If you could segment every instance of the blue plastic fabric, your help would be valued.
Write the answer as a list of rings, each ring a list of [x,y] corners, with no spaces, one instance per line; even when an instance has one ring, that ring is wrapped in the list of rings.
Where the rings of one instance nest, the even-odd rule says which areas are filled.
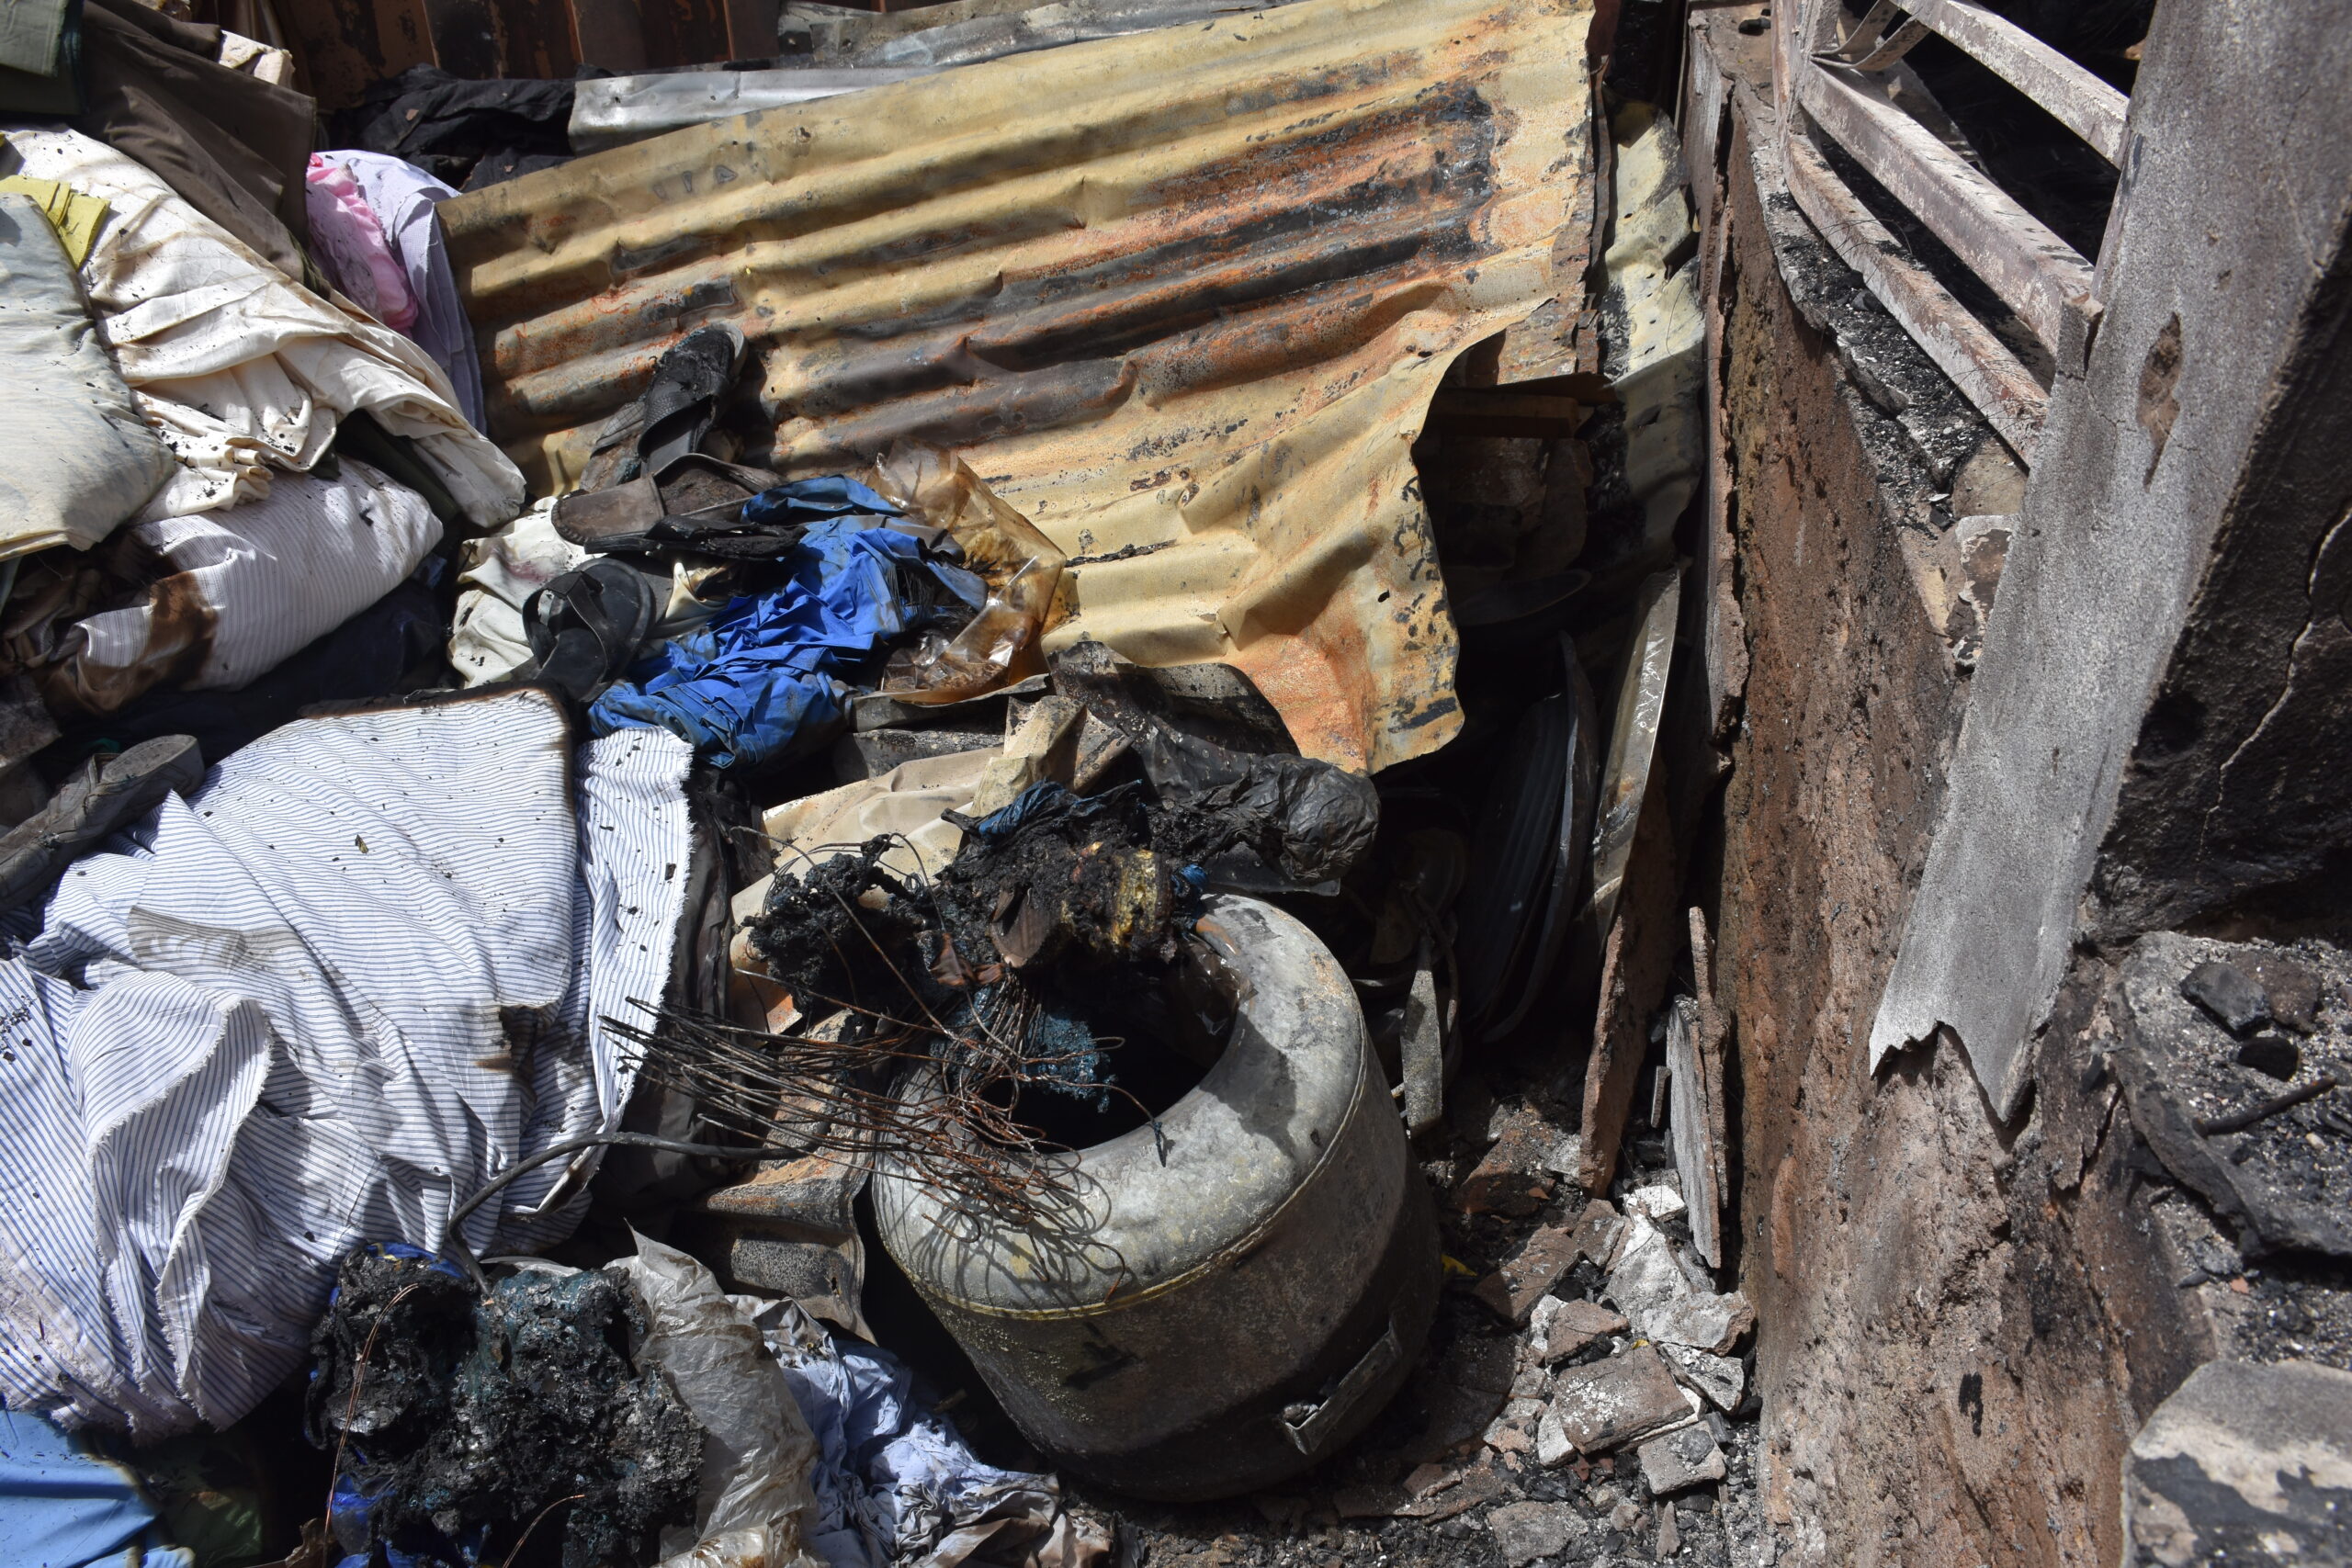
[[[836,682],[858,673],[868,658],[891,639],[921,624],[902,590],[900,571],[925,567],[918,540],[896,530],[861,526],[862,517],[850,516],[816,524],[784,560],[792,574],[785,587],[755,598],[738,599],[695,633],[660,648],[590,706],[590,723],[599,736],[628,728],[664,728],[694,745],[714,765],[760,764],[783,756],[803,727],[837,721],[842,712]],[[842,478],[838,484],[872,494]]]
[[[193,1554],[164,1540],[153,1511],[125,1468],[91,1455],[58,1425],[30,1413],[0,1410],[0,1568],[132,1568],[135,1560],[148,1568],[192,1568]]]
[[[836,475],[794,481],[764,491],[745,502],[741,515],[743,523],[758,525],[812,524],[854,515],[897,517],[900,511],[865,485],[845,476]]]

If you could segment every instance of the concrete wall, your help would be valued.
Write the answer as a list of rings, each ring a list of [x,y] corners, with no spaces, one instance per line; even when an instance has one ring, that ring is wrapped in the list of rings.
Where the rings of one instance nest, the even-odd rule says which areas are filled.
[[[1879,383],[1894,359],[1853,283],[1775,186],[1765,60],[1724,10],[1693,23],[1732,83],[1719,135],[1686,127],[1689,142],[1716,158],[1715,223],[1720,525],[1729,530],[1729,666],[1745,668],[1745,701],[1730,724],[1717,914],[1736,1026],[1741,1113],[1740,1277],[1758,1307],[1768,1503],[1786,1562],[1927,1565],[2109,1563],[2120,1556],[2118,1465],[2138,1423],[2208,1351],[2163,1271],[2141,1207],[2137,1165],[2109,1084],[2082,1070],[2104,970],[2095,963],[2063,987],[2037,1093],[2013,1122],[1996,1117],[1964,1054],[1950,1043],[1913,1046],[1871,1073],[1870,1028],[1934,829],[1969,690],[1963,629],[1938,593],[1936,502],[1959,482],[1950,431],[1927,443],[1862,393],[1845,359],[1867,348]],[[1933,398],[1925,357],[1894,367],[1914,415]]]

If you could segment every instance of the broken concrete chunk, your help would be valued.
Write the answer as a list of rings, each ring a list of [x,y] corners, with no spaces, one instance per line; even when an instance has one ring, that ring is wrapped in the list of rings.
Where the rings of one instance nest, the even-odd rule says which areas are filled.
[[[1515,1255],[1478,1285],[1475,1295],[1493,1311],[1513,1324],[1524,1324],[1535,1305],[1576,1260],[1577,1253],[1574,1232],[1548,1226],[1531,1234]]]
[[[1661,1508],[1656,1553],[1657,1559],[1663,1561],[1678,1554],[1681,1543],[1674,1508]]]
[[[1580,1134],[1572,1133],[1560,1135],[1553,1145],[1551,1150],[1544,1158],[1543,1168],[1554,1175],[1565,1178],[1575,1177],[1582,1158],[1582,1139]]]
[[[1487,1447],[1500,1453],[1525,1453],[1532,1448],[1536,1430],[1544,1409],[1542,1398],[1514,1398],[1506,1404],[1502,1413],[1487,1428],[1483,1438]]]
[[[1556,1150],[1562,1135],[1539,1111],[1523,1107],[1498,1108],[1489,1126],[1495,1139],[1479,1164],[1454,1186],[1452,1203],[1462,1213],[1496,1213],[1518,1218],[1532,1214],[1551,1198],[1555,1184],[1548,1170],[1548,1161]]]
[[[1574,1459],[1577,1451],[1569,1440],[1556,1407],[1548,1404],[1538,1422],[1535,1449],[1536,1461],[1544,1468],[1555,1468]]]
[[[1451,1471],[1433,1462],[1418,1466],[1399,1483],[1372,1484],[1340,1488],[1333,1493],[1331,1502],[1334,1511],[1343,1518],[1416,1517],[1427,1510],[1428,1500],[1462,1480],[1466,1472]]]
[[[2308,965],[2279,953],[2262,953],[2250,957],[2246,967],[2263,989],[2273,1021],[2290,1032],[2307,1036],[2317,1031],[2321,983],[2318,975]]]
[[[1625,1204],[1627,1213],[1639,1214],[1654,1223],[1683,1215],[1687,1211],[1687,1205],[1680,1191],[1671,1185],[1661,1183],[1637,1189],[1626,1196]]]
[[[1684,1384],[1699,1391],[1720,1410],[1729,1413],[1737,1407],[1745,1390],[1745,1369],[1740,1359],[1674,1344],[1662,1343],[1657,1347]]]
[[[1585,1206],[1575,1226],[1572,1237],[1577,1253],[1605,1272],[1610,1269],[1618,1254],[1624,1232],[1624,1223],[1615,1207],[1604,1200],[1597,1200]]]
[[[1726,1476],[1726,1462],[1712,1434],[1703,1426],[1694,1425],[1643,1443],[1637,1451],[1645,1479],[1653,1495],[1662,1497],[1704,1483],[1722,1480]]]
[[[2271,1018],[2268,998],[2257,982],[2233,964],[2220,961],[2208,961],[2196,965],[2180,983],[2180,994],[2207,1011],[2233,1033],[2243,1035]]]
[[[1645,1334],[1650,1338],[1721,1355],[1729,1351],[1755,1324],[1754,1309],[1742,1292],[1717,1295],[1693,1295],[1663,1304],[1638,1321]]]
[[[1643,1335],[1655,1338],[1649,1319],[1671,1304],[1700,1292],[1675,1255],[1671,1241],[1645,1219],[1636,1215],[1626,1218],[1615,1264],[1610,1270],[1604,1292]]]
[[[2125,1561],[2131,1564],[2310,1563],[2352,1562],[2352,1374],[2309,1361],[2267,1364],[2217,1361],[2199,1368],[2151,1417],[2131,1444],[2124,1464]]]
[[[1547,1365],[1580,1352],[1600,1337],[1625,1332],[1630,1325],[1622,1314],[1593,1302],[1546,1297],[1537,1303],[1531,1315],[1531,1348],[1538,1360]]]
[[[1592,1456],[1688,1421],[1693,1410],[1665,1362],[1652,1348],[1637,1346],[1607,1359],[1556,1375],[1555,1393],[1547,1416],[1557,1420],[1560,1434],[1577,1452]]]
[[[1492,1455],[1486,1455],[1466,1472],[1452,1485],[1407,1506],[1398,1511],[1401,1516],[1420,1517],[1435,1523],[1455,1517],[1511,1490],[1510,1475]]]
[[[1560,1555],[1587,1528],[1574,1506],[1561,1503],[1523,1502],[1501,1506],[1489,1512],[1485,1520],[1498,1551],[1510,1568],[1520,1568],[1537,1560]]]

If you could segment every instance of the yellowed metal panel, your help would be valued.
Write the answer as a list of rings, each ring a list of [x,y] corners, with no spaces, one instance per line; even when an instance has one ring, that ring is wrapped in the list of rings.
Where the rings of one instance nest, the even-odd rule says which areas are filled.
[[[1452,682],[1456,642],[1408,448],[1452,358],[1552,299],[1555,233],[1589,213],[1585,0],[1307,0],[1283,8],[995,61],[889,87],[693,128],[460,197],[441,209],[483,354],[496,433],[540,484],[570,483],[601,421],[641,389],[661,352],[694,325],[732,320],[751,337],[763,367],[756,402],[730,418],[750,454],[797,473],[867,460],[899,435],[954,447],[1072,558],[1068,615],[1048,646],[1091,637],[1146,664],[1224,660],[1251,674],[1309,755],[1374,770],[1437,749],[1459,728]]]

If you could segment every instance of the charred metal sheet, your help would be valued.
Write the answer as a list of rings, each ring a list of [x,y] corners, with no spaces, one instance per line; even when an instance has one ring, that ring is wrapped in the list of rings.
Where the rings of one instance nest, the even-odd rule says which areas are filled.
[[[1408,450],[1441,377],[1454,356],[1554,298],[1554,237],[1571,213],[1588,212],[1587,0],[1308,0],[1285,7],[997,60],[862,94],[698,126],[464,197],[440,209],[481,344],[496,434],[540,484],[569,483],[602,420],[642,388],[663,348],[704,321],[733,321],[755,345],[763,376],[730,424],[750,457],[799,472],[864,460],[900,435],[953,446],[1071,557],[1069,614],[1049,647],[1093,637],[1147,665],[1225,660],[1250,672],[1309,755],[1374,769],[1437,749],[1459,728],[1452,682],[1456,640]]]
[[[685,127],[736,116],[755,108],[779,108],[927,75],[936,67],[878,66],[667,73],[583,81],[577,87],[568,133],[573,150],[584,152],[646,140]]]

